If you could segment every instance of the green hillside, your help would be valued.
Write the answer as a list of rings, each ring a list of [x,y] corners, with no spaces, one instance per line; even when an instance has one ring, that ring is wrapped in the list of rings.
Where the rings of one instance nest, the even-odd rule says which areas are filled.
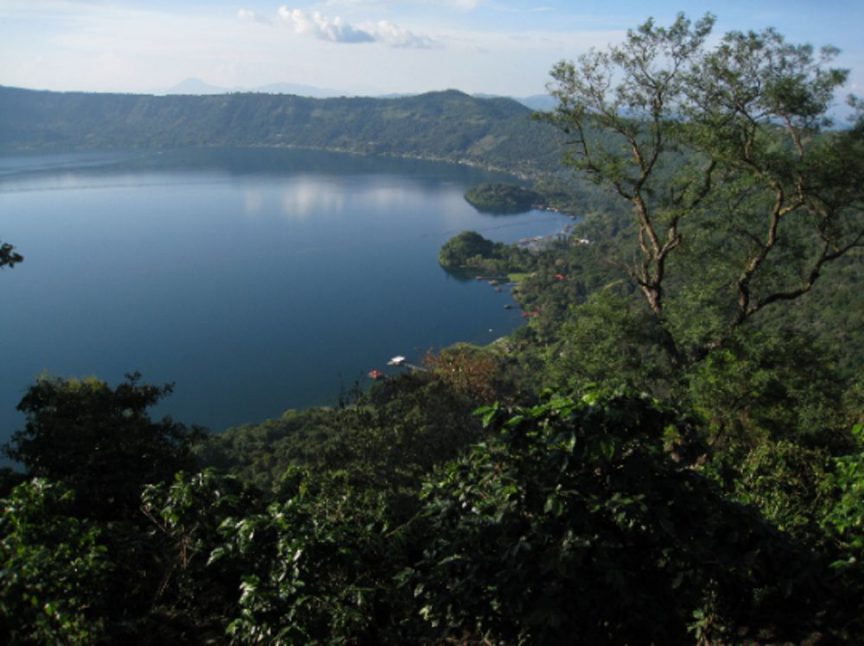
[[[315,99],[289,95],[239,94],[204,96],[160,96],[124,94],[60,93],[0,87],[0,150],[108,148],[249,147],[305,147],[356,153],[417,157],[475,164],[528,174],[555,166],[560,156],[555,128],[532,120],[531,110],[507,98],[477,98],[452,90],[394,99],[356,98]]]
[[[543,170],[561,152],[552,133],[514,102],[446,92],[396,100],[312,99],[250,95],[169,98],[3,91],[0,95],[0,142],[7,148],[218,146],[303,146],[461,161],[532,173],[553,207],[576,198],[586,214],[569,236],[532,249],[495,243],[469,231],[455,236],[440,251],[443,267],[520,278],[513,292],[528,322],[513,334],[483,347],[457,345],[426,356],[407,371],[343,393],[337,407],[304,410],[216,435],[150,414],[172,387],[143,384],[135,373],[114,387],[98,379],[39,378],[17,407],[27,420],[3,450],[27,472],[0,472],[0,640],[4,643],[335,644],[859,644],[864,630],[864,104],[852,129],[827,129],[831,98],[842,91],[849,73],[829,66],[833,50],[788,44],[776,31],[730,32],[715,46],[710,14],[693,24],[681,14],[668,29],[647,20],[616,46],[555,67],[556,122],[571,142],[561,172]],[[0,266],[17,261],[7,245]]]

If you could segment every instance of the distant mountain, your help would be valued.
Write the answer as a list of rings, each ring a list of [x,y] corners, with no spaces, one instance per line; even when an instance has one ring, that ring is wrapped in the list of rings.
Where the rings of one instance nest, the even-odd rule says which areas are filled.
[[[351,95],[352,94],[327,88],[321,88],[302,84],[284,83],[278,83],[255,87],[247,88],[234,87],[230,88],[215,86],[197,78],[188,78],[159,94],[169,95],[194,95],[198,96],[223,94],[243,92],[276,94],[288,94],[300,96],[319,98],[328,98]]]
[[[550,111],[554,109],[558,102],[551,96],[547,94],[540,94],[526,97],[508,97],[535,111]],[[497,95],[480,93],[476,93],[471,96],[482,99],[493,98],[501,98],[501,95]]]
[[[284,94],[315,98],[329,98],[357,96],[361,97],[362,93],[348,92],[302,84],[288,83],[277,83],[254,87],[238,87],[228,88],[216,86],[197,78],[187,78],[178,84],[161,93],[167,95],[194,95],[198,96],[234,93],[253,93]],[[535,111],[552,111],[556,105],[556,100],[548,94],[541,94],[524,97],[507,97],[500,95],[481,93],[475,93],[470,96],[480,99],[487,99],[510,98]],[[402,98],[418,95],[414,93],[389,93],[375,96],[383,99]]]
[[[229,92],[229,90],[209,84],[202,80],[197,78],[187,78],[164,92],[167,95],[204,95],[223,94]]]
[[[387,94],[379,95],[375,95],[375,98],[384,99],[404,98],[413,96],[417,96],[417,93],[389,93]]]
[[[557,104],[557,100],[553,97],[547,94],[540,94],[519,98],[515,98],[515,100],[535,111],[553,111]]]
[[[560,158],[559,135],[552,127],[532,120],[530,109],[508,98],[481,99],[453,90],[389,99],[361,97],[317,99],[283,94],[239,93],[195,96],[187,95],[164,96],[68,92],[63,93],[0,87],[0,149],[165,148],[198,147],[298,147],[358,153],[416,157],[466,163],[530,174],[542,168],[556,167]]]

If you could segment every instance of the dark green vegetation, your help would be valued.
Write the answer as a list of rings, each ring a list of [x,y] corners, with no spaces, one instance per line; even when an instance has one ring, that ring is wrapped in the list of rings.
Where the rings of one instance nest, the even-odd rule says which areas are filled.
[[[207,96],[164,96],[43,92],[0,87],[0,149],[37,150],[208,147],[300,147],[356,153],[411,157],[467,163],[527,174],[555,167],[560,157],[556,132],[547,125],[531,121],[529,109],[510,99],[478,99],[454,90],[396,99],[351,98],[317,99],[286,95],[238,94]]]
[[[450,239],[443,247],[439,254],[439,262],[442,267],[451,271],[478,269],[486,269],[490,264],[502,259],[509,246],[488,240],[474,231],[465,231]],[[508,268],[511,263],[507,263]]]
[[[159,387],[138,384],[139,375],[130,375],[126,381],[113,390],[97,379],[80,380],[41,379],[28,391],[17,408],[28,417],[25,428],[13,435],[9,456],[22,464],[30,475],[63,482],[75,490],[78,504],[90,514],[100,518],[111,518],[128,514],[139,506],[140,489],[146,483],[168,479],[177,471],[195,466],[189,447],[195,438],[203,437],[201,429],[189,429],[168,419],[155,423],[150,421],[146,410],[171,393],[171,386]]]
[[[727,35],[715,49],[705,50],[711,19],[692,25],[681,17],[669,30],[643,24],[621,47],[555,68],[560,107],[550,118],[576,138],[567,162],[619,196],[578,225],[573,237],[533,252],[508,249],[467,232],[442,249],[442,259],[460,265],[489,260],[526,273],[517,295],[532,321],[519,332],[486,348],[454,347],[426,359],[427,370],[394,378],[346,397],[340,408],[287,412],[281,419],[207,438],[170,421],[152,422],[144,410],[166,391],[130,381],[113,389],[96,382],[39,381],[21,401],[29,423],[9,448],[29,467],[26,475],[5,474],[0,539],[0,629],[5,642],[88,643],[103,641],[277,643],[856,643],[864,636],[864,381],[864,269],[861,261],[864,116],[850,130],[824,130],[828,99],[846,78],[807,48],[790,46],[774,33]],[[111,465],[128,457],[125,436],[141,460],[125,479]],[[63,464],[68,445],[94,460]],[[619,84],[608,97],[592,90],[608,80]],[[111,485],[119,495],[91,497]]]
[[[545,201],[542,195],[532,190],[517,186],[497,183],[493,184],[482,184],[471,188],[465,194],[465,199],[474,207],[481,211],[500,214],[519,213],[543,206]]]
[[[454,275],[471,278],[478,275],[487,278],[492,278],[508,281],[508,274],[532,272],[538,269],[542,264],[540,256],[534,251],[519,246],[493,242],[474,231],[465,231],[452,238],[442,246],[439,255],[439,264]]]
[[[0,242],[0,268],[7,266],[12,268],[17,263],[23,261],[23,256],[20,255],[10,243]]]

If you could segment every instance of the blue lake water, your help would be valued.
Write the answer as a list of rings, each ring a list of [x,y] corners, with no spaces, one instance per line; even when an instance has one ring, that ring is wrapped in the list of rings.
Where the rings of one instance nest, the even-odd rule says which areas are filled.
[[[115,384],[126,373],[139,370],[149,383],[175,382],[175,392],[156,412],[217,430],[280,415],[287,408],[336,403],[339,393],[398,353],[418,361],[427,350],[460,341],[487,343],[522,324],[518,309],[505,310],[512,297],[477,281],[457,281],[437,265],[439,246],[461,230],[472,229],[503,242],[560,231],[571,220],[559,214],[540,212],[502,217],[478,213],[462,199],[466,187],[494,177],[478,170],[456,166],[301,152],[263,150],[166,153],[100,153],[0,157],[0,240],[12,242],[27,260],[0,273],[3,315],[0,319],[0,442],[23,424],[14,408],[30,383],[43,371],[63,377],[95,375]]]

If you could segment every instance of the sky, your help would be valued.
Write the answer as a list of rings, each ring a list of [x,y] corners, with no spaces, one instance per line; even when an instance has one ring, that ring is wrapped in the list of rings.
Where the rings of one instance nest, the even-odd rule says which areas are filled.
[[[775,28],[791,42],[835,45],[843,51],[834,64],[852,70],[847,90],[864,96],[864,3],[860,0],[727,0],[723,2],[596,0],[287,0],[0,0],[0,85],[40,89],[160,93],[191,77],[228,89],[254,88],[279,83],[304,84],[351,94],[411,93],[452,88],[469,92],[523,97],[544,93],[552,65],[563,59],[572,60],[592,47],[602,49],[623,39],[627,31],[652,16],[658,24],[670,24],[680,10],[694,20],[709,12],[717,16],[715,38],[727,31]]]

